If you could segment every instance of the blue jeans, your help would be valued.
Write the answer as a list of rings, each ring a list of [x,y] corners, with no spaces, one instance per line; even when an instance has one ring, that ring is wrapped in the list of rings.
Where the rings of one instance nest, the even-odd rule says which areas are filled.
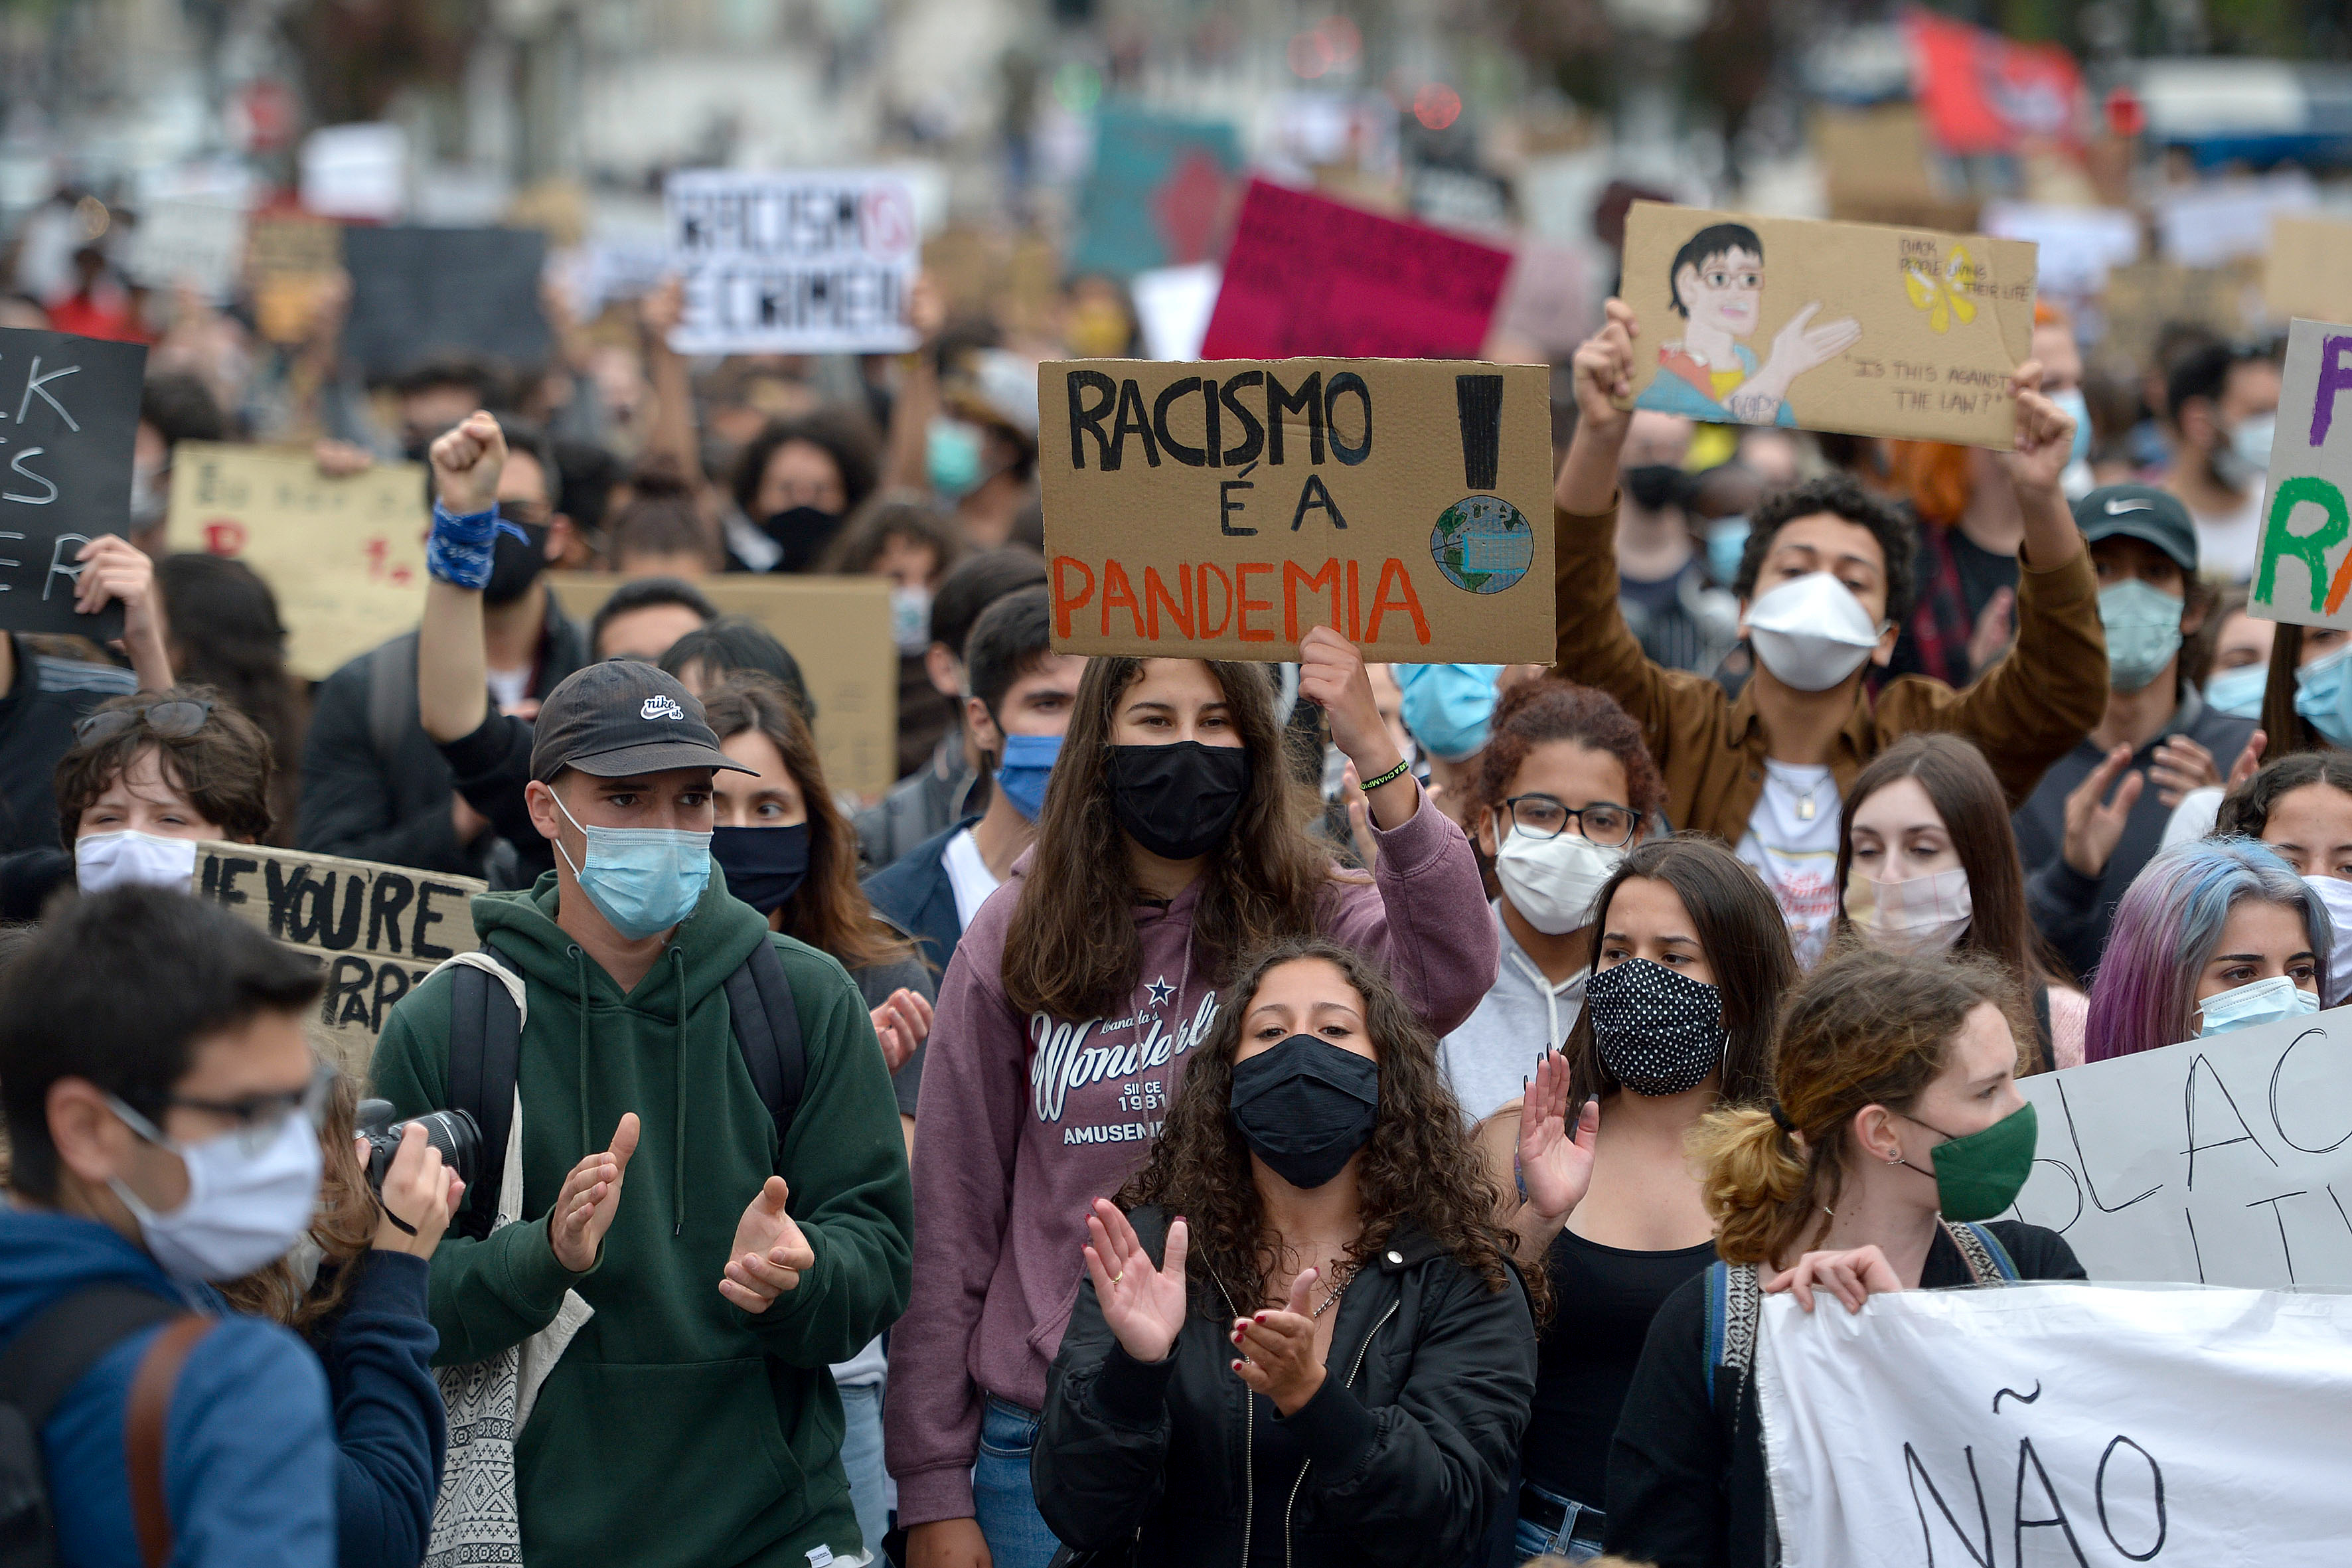
[[[976,1518],[996,1568],[1046,1568],[1060,1543],[1046,1527],[1038,1510],[1031,1479],[1030,1462],[1039,1426],[1038,1415],[992,1395],[986,1399],[979,1449],[972,1474]]]
[[[845,1418],[840,1455],[866,1551],[878,1554],[896,1503],[895,1483],[885,1468],[882,1419],[883,1384],[872,1384],[840,1387],[839,1393]]]
[[[1531,1483],[1523,1483],[1525,1489],[1562,1506],[1565,1514],[1557,1531],[1547,1530],[1522,1517],[1517,1524],[1514,1546],[1521,1559],[1548,1553],[1558,1554],[1572,1563],[1589,1562],[1601,1555],[1601,1535],[1604,1517],[1601,1510],[1560,1497]]]

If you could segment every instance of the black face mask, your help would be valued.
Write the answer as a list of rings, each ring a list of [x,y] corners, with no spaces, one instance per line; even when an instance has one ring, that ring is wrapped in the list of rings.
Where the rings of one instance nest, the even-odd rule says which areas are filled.
[[[519,541],[502,526],[494,538],[491,574],[482,591],[485,605],[495,606],[508,605],[519,600],[534,584],[547,565],[546,547],[550,530],[546,524],[511,523],[510,520],[501,520],[520,530],[526,538]]]
[[[1645,510],[1655,511],[1680,502],[1685,494],[1685,478],[1683,470],[1672,465],[1652,464],[1633,467],[1623,470],[1622,477],[1626,491],[1636,505]]]
[[[1114,745],[1109,768],[1112,810],[1122,827],[1145,849],[1171,860],[1190,860],[1221,846],[1230,835],[1252,778],[1250,757],[1245,746],[1211,746],[1190,741],[1155,745]]]
[[[1601,1064],[1624,1087],[1643,1097],[1673,1096],[1695,1089],[1720,1066],[1727,1043],[1719,989],[1646,960],[1632,959],[1595,972],[1586,984],[1585,1003]]]
[[[719,826],[714,830],[709,851],[725,875],[728,891],[763,914],[771,914],[791,899],[805,879],[810,863],[810,826],[805,822],[787,826],[765,827]]]
[[[807,571],[841,527],[843,515],[810,506],[798,506],[772,514],[761,522],[761,530],[783,552],[773,569],[778,572],[795,573]]]
[[[1229,1115],[1251,1149],[1274,1173],[1294,1187],[1311,1190],[1330,1181],[1370,1140],[1378,1117],[1379,1064],[1311,1036],[1296,1035],[1234,1067]]]

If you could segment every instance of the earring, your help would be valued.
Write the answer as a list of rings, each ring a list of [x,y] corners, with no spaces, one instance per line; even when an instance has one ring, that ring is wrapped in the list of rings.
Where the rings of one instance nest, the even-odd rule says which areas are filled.
[[[1892,1164],[1898,1164],[1902,1163],[1902,1157],[1899,1149],[1887,1155],[1887,1163]]]

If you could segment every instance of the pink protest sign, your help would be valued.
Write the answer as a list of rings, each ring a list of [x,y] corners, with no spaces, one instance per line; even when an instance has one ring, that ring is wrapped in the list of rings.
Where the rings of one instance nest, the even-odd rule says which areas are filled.
[[[1310,357],[1475,358],[1486,338],[1513,259],[1509,252],[1419,224],[1386,217],[1307,193],[1254,181],[1247,189],[1216,304],[1201,351],[1203,359]]]

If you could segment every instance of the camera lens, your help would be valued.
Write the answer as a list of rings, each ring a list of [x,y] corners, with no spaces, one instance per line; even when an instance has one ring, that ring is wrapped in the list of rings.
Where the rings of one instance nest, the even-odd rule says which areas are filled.
[[[428,1143],[440,1151],[445,1166],[453,1171],[469,1187],[475,1184],[479,1164],[481,1135],[478,1123],[468,1111],[462,1110],[442,1110],[412,1120],[425,1128]],[[409,1122],[402,1121],[361,1133],[369,1145],[366,1175],[370,1187],[381,1197],[383,1184]]]

